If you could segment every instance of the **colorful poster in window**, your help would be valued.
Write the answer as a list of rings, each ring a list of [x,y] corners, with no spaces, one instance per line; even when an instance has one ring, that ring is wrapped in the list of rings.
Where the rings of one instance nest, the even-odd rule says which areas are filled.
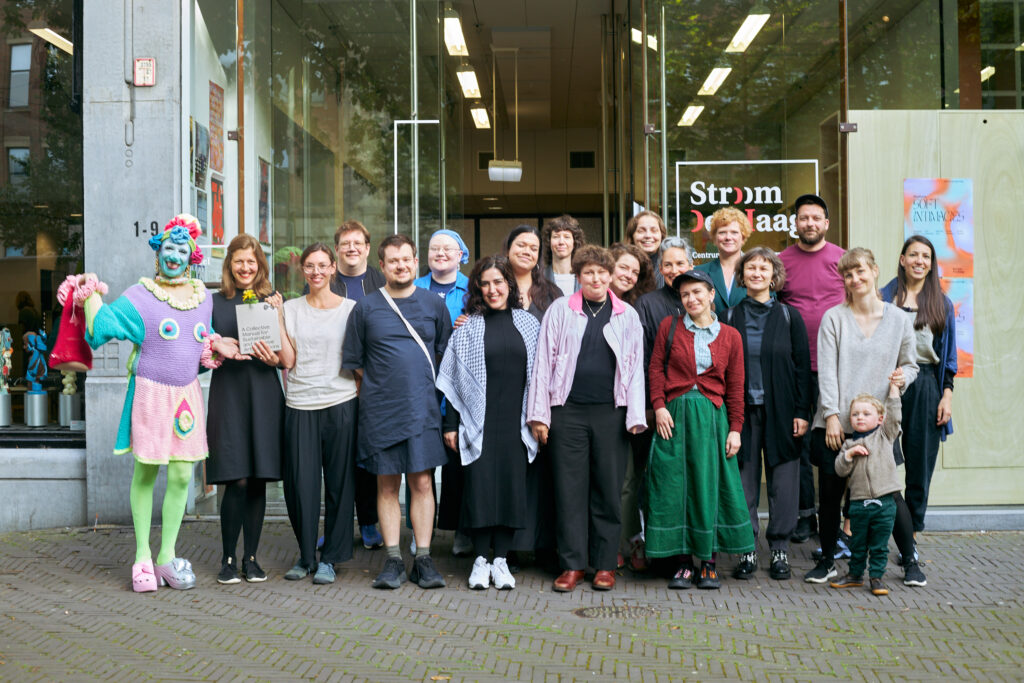
[[[973,215],[973,180],[968,178],[915,178],[904,180],[904,236],[920,235],[928,238],[934,246],[943,290],[953,303],[956,319],[956,339],[958,351],[958,377],[973,377],[974,314],[973,309],[974,230]]]
[[[265,245],[270,245],[270,235],[271,231],[270,227],[269,204],[269,176],[270,170],[269,163],[262,158],[259,158],[259,184],[258,207],[259,235],[259,241]]]
[[[212,171],[223,172],[224,160],[224,138],[223,123],[224,89],[214,82],[209,81],[209,112],[210,134],[210,153],[209,164]]]
[[[196,122],[194,127],[195,131],[194,158],[194,169],[195,185],[200,188],[204,188],[206,183],[209,152],[209,135],[206,127]]]
[[[211,176],[211,211],[210,220],[212,239],[214,245],[224,245],[224,199],[223,182],[219,177]]]
[[[211,233],[211,229],[208,223],[208,200],[207,193],[201,189],[197,189],[196,194],[195,211],[194,215],[199,221],[203,231],[202,236],[208,240]]]

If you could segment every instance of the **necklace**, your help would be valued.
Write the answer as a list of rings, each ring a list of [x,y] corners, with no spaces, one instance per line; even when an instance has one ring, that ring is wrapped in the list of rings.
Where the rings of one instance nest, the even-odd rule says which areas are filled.
[[[583,300],[586,304],[592,318],[596,318],[597,316],[603,309],[608,301],[607,296],[599,308],[595,311],[591,305],[591,302],[585,298]]]
[[[159,284],[164,285],[174,286],[189,283],[191,278],[188,272],[180,276],[171,278],[158,273],[154,278],[154,281]]]

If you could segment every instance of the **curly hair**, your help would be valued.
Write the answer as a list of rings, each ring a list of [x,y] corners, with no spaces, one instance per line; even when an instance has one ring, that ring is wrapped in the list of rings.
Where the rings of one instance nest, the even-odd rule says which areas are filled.
[[[578,250],[587,243],[585,235],[577,220],[571,216],[564,214],[556,218],[550,219],[544,225],[541,239],[543,254],[543,261],[546,266],[550,266],[552,262],[551,237],[553,233],[566,231],[571,232],[573,239],[573,247],[572,256],[574,257]]]
[[[509,260],[505,256],[497,255],[480,258],[474,266],[470,274],[464,310],[467,315],[482,315],[490,309],[485,300],[480,281],[485,271],[495,269],[499,271],[506,282],[509,290],[507,302],[507,308],[522,308],[518,285]]]
[[[633,304],[639,296],[655,289],[655,281],[653,269],[650,259],[642,249],[633,244],[615,243],[609,249],[615,265],[623,255],[632,255],[639,263],[639,274],[636,283],[633,288],[623,294],[620,298],[626,303]]]
[[[749,219],[746,213],[734,207],[722,207],[715,211],[707,221],[706,225],[713,242],[715,239],[718,229],[733,222],[738,223],[743,240],[746,241],[752,233],[752,227]]]
[[[614,270],[615,262],[609,250],[603,247],[596,245],[585,245],[574,252],[572,260],[572,273],[578,277],[584,268],[589,265],[595,265],[607,270],[609,274]]]

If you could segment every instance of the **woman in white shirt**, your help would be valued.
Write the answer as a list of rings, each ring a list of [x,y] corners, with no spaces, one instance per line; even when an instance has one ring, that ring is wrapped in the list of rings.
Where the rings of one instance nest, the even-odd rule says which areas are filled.
[[[289,516],[299,547],[299,560],[285,575],[285,579],[298,580],[314,572],[313,583],[326,584],[335,581],[334,565],[352,557],[357,409],[357,387],[351,371],[342,369],[342,347],[347,320],[355,304],[351,300],[333,293],[329,286],[337,267],[334,250],[322,243],[316,243],[304,249],[300,261],[309,290],[306,295],[285,302],[281,316],[282,337],[281,363],[287,370],[285,432],[284,492]],[[316,556],[319,520],[321,478],[324,486],[324,544],[318,563]]]

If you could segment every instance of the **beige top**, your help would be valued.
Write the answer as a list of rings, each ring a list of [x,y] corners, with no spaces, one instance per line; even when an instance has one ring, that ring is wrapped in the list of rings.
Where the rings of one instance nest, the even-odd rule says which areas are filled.
[[[295,366],[287,372],[286,403],[288,407],[305,410],[315,410],[329,407],[353,399],[358,395],[352,371],[342,369],[342,347],[348,318],[355,305],[351,299],[344,298],[339,306],[331,309],[318,309],[309,305],[305,296],[284,302],[285,329],[295,349],[296,357]]]

